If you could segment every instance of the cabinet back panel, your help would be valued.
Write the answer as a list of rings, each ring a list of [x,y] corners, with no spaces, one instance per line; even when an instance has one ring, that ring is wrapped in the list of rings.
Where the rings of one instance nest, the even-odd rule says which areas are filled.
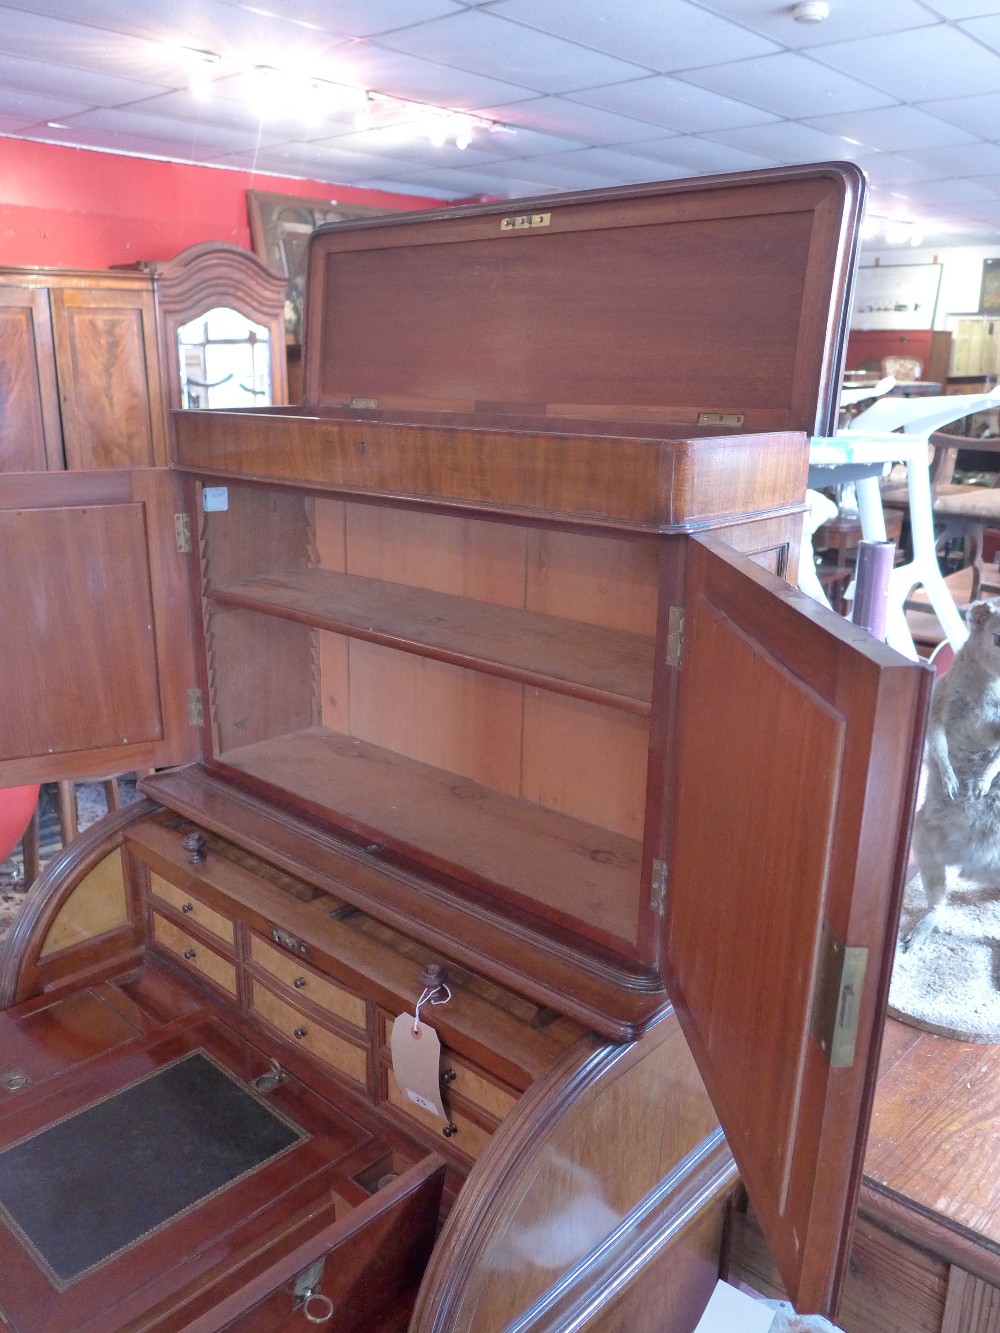
[[[351,573],[517,607],[524,606],[526,532],[521,526],[378,506],[348,505],[346,517],[347,570]]]
[[[655,544],[543,529],[531,530],[528,537],[526,609],[619,630],[654,636],[656,625],[658,558]]]
[[[318,676],[318,648],[315,632],[308,626],[239,609],[221,608],[209,614],[206,635],[214,741],[216,754],[311,726],[318,720],[317,680]],[[216,687],[221,680],[226,688]]]
[[[521,795],[528,800],[636,839],[642,839],[649,733],[647,719],[562,695],[525,688]]]
[[[518,794],[520,782],[520,744],[522,721],[522,687],[505,680],[355,640],[349,645],[351,735],[510,794]]]

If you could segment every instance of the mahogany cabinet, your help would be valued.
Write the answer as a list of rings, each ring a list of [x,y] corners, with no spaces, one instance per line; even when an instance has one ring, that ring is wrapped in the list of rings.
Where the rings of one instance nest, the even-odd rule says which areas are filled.
[[[102,272],[32,268],[0,269],[0,471],[18,471],[165,466],[171,459],[169,410],[182,406],[178,330],[202,314],[221,307],[235,312],[261,330],[270,349],[263,374],[271,393],[263,402],[286,402],[282,280],[250,253],[232,245],[209,243],[189,248],[173,260]],[[247,391],[246,406],[255,404],[253,393]]]
[[[691,1333],[719,1272],[738,1169],[786,1285],[803,1312],[835,1307],[855,1208],[891,965],[930,676],[791,587],[804,507],[808,435],[834,421],[863,178],[850,166],[830,165],[534,200],[523,212],[487,205],[321,228],[311,244],[302,409],[175,414],[176,462],[168,472],[7,479],[0,489],[2,560],[74,570],[81,547],[103,558],[43,589],[0,722],[0,781],[94,769],[93,754],[160,771],[140,784],[147,800],[94,826],[39,881],[0,961],[0,1064],[16,1078],[0,1108],[0,1253],[25,1279],[18,1327],[305,1328],[303,1302],[329,1296],[332,1327],[468,1330],[591,1328]],[[63,1288],[51,1281],[48,1234],[26,1240],[10,1217],[2,1168],[23,1138],[187,1058],[196,1050],[304,1136],[315,1097],[345,1126],[339,1144],[292,1150],[105,1253]],[[397,1063],[413,1018],[433,1052],[419,1076]],[[5,607],[42,591],[43,572],[4,590]],[[423,1210],[420,1226],[392,1221],[403,1205]],[[363,1261],[384,1253],[385,1283]]]

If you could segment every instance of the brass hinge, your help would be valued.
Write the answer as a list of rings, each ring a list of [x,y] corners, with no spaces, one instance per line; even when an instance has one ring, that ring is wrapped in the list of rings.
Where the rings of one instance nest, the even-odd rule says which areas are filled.
[[[179,554],[190,554],[192,550],[191,524],[189,515],[183,512],[174,514],[176,549]]]
[[[828,922],[824,920],[818,981],[812,1019],[812,1030],[832,1068],[850,1068],[855,1058],[860,1009],[868,960],[868,948],[846,946]]]
[[[683,647],[685,613],[683,607],[677,606],[669,607],[666,649],[667,664],[674,667],[680,667]]]
[[[696,424],[732,427],[743,426],[746,414],[740,413],[699,412]]]
[[[192,688],[187,690],[187,712],[189,725],[202,727],[204,721],[203,698],[201,688]]]
[[[668,874],[666,861],[661,859],[653,859],[652,866],[650,904],[650,908],[661,916],[665,914],[667,882]]]

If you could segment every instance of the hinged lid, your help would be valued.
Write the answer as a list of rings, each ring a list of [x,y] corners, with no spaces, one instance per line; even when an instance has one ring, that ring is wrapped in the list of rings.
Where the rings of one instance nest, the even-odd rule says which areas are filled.
[[[663,945],[665,979],[787,1290],[799,1313],[831,1312],[838,1294],[860,1178],[895,941],[931,674],[714,540],[699,537],[688,544],[684,654],[680,674],[680,719]]]
[[[310,244],[304,348],[304,403],[317,409],[444,412],[482,417],[512,415],[662,423],[673,436],[791,429],[832,434],[864,177],[853,164],[828,164],[597,191],[332,224],[317,230]]]

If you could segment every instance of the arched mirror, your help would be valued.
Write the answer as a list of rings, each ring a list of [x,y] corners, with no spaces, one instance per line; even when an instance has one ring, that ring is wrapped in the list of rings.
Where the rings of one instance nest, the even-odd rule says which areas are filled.
[[[181,406],[187,408],[225,408],[265,407],[272,404],[271,358],[272,352],[269,329],[231,307],[215,306],[179,327],[177,331],[178,368],[181,390]]]

